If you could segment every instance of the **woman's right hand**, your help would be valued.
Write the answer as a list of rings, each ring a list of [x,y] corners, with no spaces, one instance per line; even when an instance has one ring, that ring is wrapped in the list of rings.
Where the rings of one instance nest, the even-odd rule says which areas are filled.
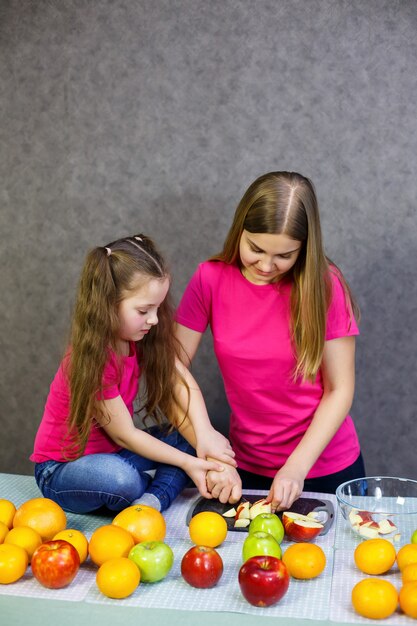
[[[182,468],[193,481],[201,495],[202,496],[208,499],[212,499],[213,497],[208,489],[206,479],[207,473],[211,471],[218,473],[222,473],[224,470],[224,466],[215,460],[207,460],[187,455],[188,457],[182,466]]]
[[[214,471],[212,470],[207,473],[207,486],[213,498],[217,498],[222,503],[226,503],[228,502],[232,504],[240,501],[242,493],[242,483],[239,475],[235,467],[224,463],[224,468],[222,472]]]

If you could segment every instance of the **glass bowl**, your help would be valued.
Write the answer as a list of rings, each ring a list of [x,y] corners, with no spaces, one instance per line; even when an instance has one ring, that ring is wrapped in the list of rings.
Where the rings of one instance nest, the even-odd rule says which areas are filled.
[[[339,485],[336,491],[337,502],[343,516],[353,531],[364,539],[377,538],[391,539],[395,544],[401,540],[406,543],[410,543],[412,534],[417,528],[417,481],[404,478],[374,476],[352,480]]]

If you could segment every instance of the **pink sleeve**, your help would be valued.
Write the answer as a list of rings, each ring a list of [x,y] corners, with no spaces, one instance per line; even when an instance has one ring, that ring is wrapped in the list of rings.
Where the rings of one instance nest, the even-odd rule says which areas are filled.
[[[201,264],[192,277],[186,288],[176,312],[175,318],[178,323],[197,332],[204,333],[210,320],[210,304],[211,302],[210,289],[203,279],[203,267]]]
[[[119,386],[120,382],[120,373],[115,357],[116,356],[112,353],[105,365],[103,372],[102,382],[103,386],[102,394],[97,394],[97,399],[105,400],[115,398],[120,395],[120,390]]]
[[[346,294],[338,272],[336,269],[332,269],[330,273],[333,291],[330,305],[327,316],[326,336],[326,340],[329,340],[346,336],[350,336],[359,335],[358,327],[352,311],[351,306]]]

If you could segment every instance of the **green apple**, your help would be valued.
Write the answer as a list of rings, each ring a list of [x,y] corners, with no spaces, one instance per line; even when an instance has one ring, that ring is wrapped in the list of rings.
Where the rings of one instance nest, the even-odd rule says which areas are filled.
[[[285,533],[283,525],[281,521],[277,515],[272,513],[261,513],[254,518],[251,522],[249,528],[249,533],[261,531],[262,532],[266,532],[272,535],[279,544],[281,544]]]
[[[273,556],[279,559],[282,557],[282,551],[280,545],[270,533],[259,531],[254,531],[256,532],[249,533],[243,544],[242,551],[242,556],[244,563],[250,558],[254,556]]]
[[[136,565],[140,572],[141,582],[153,583],[161,580],[166,577],[173,565],[174,557],[172,549],[165,543],[161,541],[146,541],[137,544],[131,549],[128,556]]]
[[[411,543],[417,543],[417,530],[416,530],[412,533],[411,538]]]

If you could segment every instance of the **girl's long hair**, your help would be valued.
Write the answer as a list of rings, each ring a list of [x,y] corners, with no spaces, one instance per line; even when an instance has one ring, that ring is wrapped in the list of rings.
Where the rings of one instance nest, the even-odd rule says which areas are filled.
[[[294,377],[301,376],[303,380],[315,380],[322,361],[325,339],[327,311],[330,303],[332,290],[330,272],[336,272],[343,284],[352,316],[360,314],[348,286],[339,269],[325,255],[323,247],[318,204],[313,184],[310,180],[296,173],[290,172],[271,172],[260,177],[252,183],[243,196],[236,210],[232,224],[221,252],[210,259],[241,266],[239,246],[243,230],[253,233],[283,234],[303,244],[295,265],[289,272],[293,280],[291,294],[291,325],[292,339],[297,360]]]
[[[70,411],[68,419],[69,439],[66,456],[73,459],[83,454],[95,417],[110,419],[103,412],[102,404],[97,400],[101,397],[103,371],[109,356],[109,348],[116,352],[116,341],[119,322],[118,309],[120,302],[151,279],[166,280],[169,274],[165,261],[155,247],[153,241],[144,234],[115,241],[104,247],[98,247],[89,252],[81,274],[72,322],[69,351],[64,362],[70,390]],[[143,410],[160,424],[166,416],[171,423],[175,423],[178,407],[173,391],[178,378],[187,386],[176,370],[175,363],[177,352],[174,335],[172,331],[173,309],[169,294],[158,309],[158,322],[141,341],[136,343],[137,358],[141,369],[141,378],[145,377],[145,398],[139,410]]]

